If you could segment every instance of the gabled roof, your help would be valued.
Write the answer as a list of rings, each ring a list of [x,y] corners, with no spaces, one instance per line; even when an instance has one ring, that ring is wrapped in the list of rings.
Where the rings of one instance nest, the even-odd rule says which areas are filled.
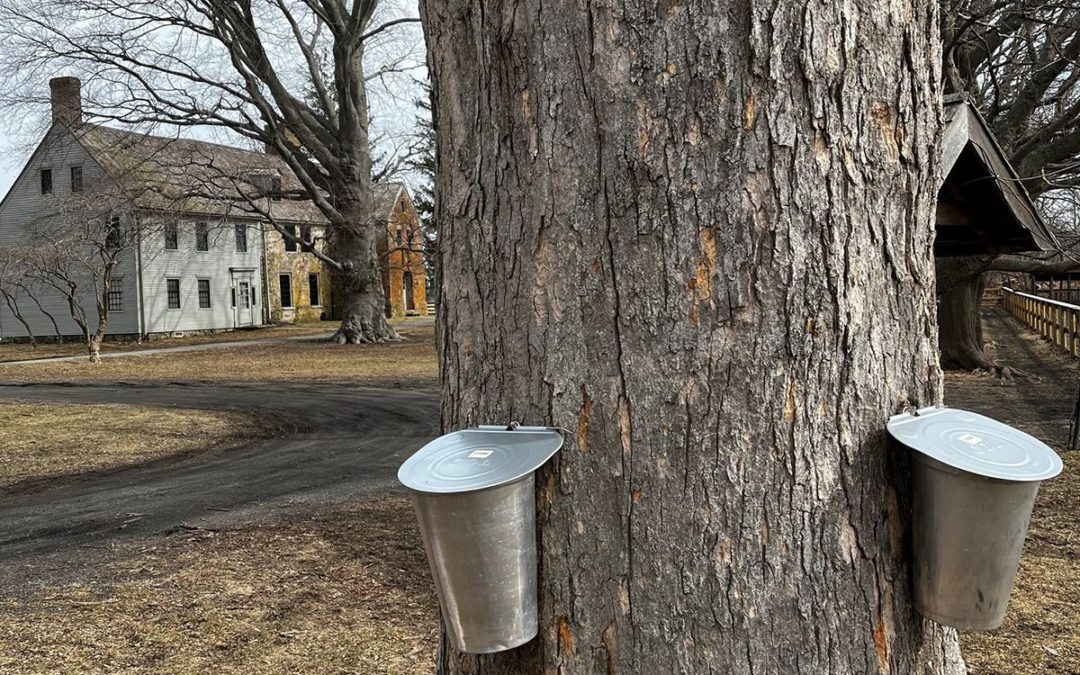
[[[210,215],[255,216],[246,205],[245,196],[262,195],[274,178],[280,180],[282,191],[300,192],[304,188],[282,158],[272,154],[190,139],[161,137],[96,125],[85,125],[71,132],[105,172],[127,192],[138,207]],[[278,220],[305,223],[326,223],[326,218],[310,200],[285,199],[270,203],[270,213]],[[267,202],[260,200],[259,205],[264,208]]]
[[[379,183],[374,186],[374,212],[377,217],[385,217],[389,220],[399,195],[406,188],[402,182],[389,182]]]
[[[985,121],[972,104],[961,97],[947,97],[944,109],[946,125],[942,145],[941,159],[943,182],[939,194],[937,233],[934,253],[944,256],[1047,250],[1056,248],[1054,236],[1038,213],[1034,204]]]

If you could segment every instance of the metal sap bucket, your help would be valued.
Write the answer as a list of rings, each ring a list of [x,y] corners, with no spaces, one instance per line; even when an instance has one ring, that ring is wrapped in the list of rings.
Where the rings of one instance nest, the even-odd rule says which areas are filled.
[[[532,640],[538,632],[538,603],[534,472],[559,450],[564,442],[560,432],[543,427],[481,427],[447,434],[422,447],[399,468],[398,480],[410,490],[449,638],[458,652],[487,653],[509,650]]]
[[[989,630],[999,627],[1004,619],[1040,481],[1056,476],[1062,469],[1061,459],[1048,446],[1021,431],[976,413],[943,407],[932,407],[893,417],[888,424],[889,434],[913,450],[913,587],[915,608],[920,614],[940,624],[963,630]]]

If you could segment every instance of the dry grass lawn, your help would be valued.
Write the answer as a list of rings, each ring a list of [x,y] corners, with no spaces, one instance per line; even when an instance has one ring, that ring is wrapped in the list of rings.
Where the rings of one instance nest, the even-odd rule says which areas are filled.
[[[96,578],[86,584],[40,590],[22,598],[0,596],[0,671],[6,674],[103,673],[192,675],[201,674],[323,674],[407,675],[432,672],[437,629],[435,599],[411,508],[403,498],[392,498],[280,523],[165,538],[142,543],[102,566]]]
[[[437,373],[433,326],[401,329],[406,339],[399,342],[377,345],[335,345],[313,340],[172,354],[110,358],[97,365],[81,361],[0,366],[0,382],[173,381],[254,381],[347,380],[366,385],[392,387],[434,383]]]
[[[227,342],[240,342],[298,336],[329,334],[335,332],[341,322],[324,321],[292,325],[271,326],[200,335],[191,335],[180,338],[162,337],[143,342],[125,341],[106,341],[101,349],[103,354],[133,351],[151,348],[164,348]],[[0,343],[0,362],[87,355],[86,345],[73,339],[64,343],[40,342],[36,345],[21,343]]]
[[[0,490],[28,481],[128,466],[170,455],[215,446],[234,439],[267,434],[266,425],[240,413],[138,407],[119,405],[94,405],[3,402],[0,406]]]

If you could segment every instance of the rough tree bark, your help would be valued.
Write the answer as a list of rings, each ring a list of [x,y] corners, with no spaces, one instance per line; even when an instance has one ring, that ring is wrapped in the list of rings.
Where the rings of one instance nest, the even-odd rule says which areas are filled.
[[[381,270],[375,244],[375,236],[385,236],[385,230],[370,224],[359,226],[341,224],[334,233],[334,247],[344,268],[339,274],[341,284],[342,324],[331,340],[340,344],[356,344],[396,340],[400,337],[388,322],[385,313],[385,294],[381,279]],[[371,218],[373,200],[369,191],[365,198],[356,197],[356,207],[349,207],[346,212],[356,213],[357,222],[367,223]],[[369,205],[366,209],[359,205],[365,203]]]
[[[990,370],[995,366],[985,355],[980,308],[985,282],[985,273],[994,263],[996,256],[965,256],[937,259],[936,264],[938,291],[938,307],[939,345],[942,368],[968,370],[981,368]]]
[[[595,673],[882,673],[939,675],[964,672],[954,632],[920,619],[912,610],[909,591],[905,455],[886,448],[884,423],[899,407],[940,401],[931,233],[940,118],[936,3],[861,0],[851,3],[489,0],[421,0],[437,105],[441,296],[439,315],[444,429],[511,420],[570,428],[568,445],[538,477],[541,635],[529,645],[501,655],[475,657],[441,649],[439,672],[480,674]]]

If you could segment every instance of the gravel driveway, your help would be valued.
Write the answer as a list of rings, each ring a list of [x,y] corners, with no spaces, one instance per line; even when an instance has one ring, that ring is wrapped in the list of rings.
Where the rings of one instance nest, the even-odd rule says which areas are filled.
[[[322,506],[396,489],[396,469],[402,460],[438,432],[438,394],[432,390],[396,390],[361,388],[352,384],[272,384],[54,385],[0,386],[0,398],[33,401],[120,403],[169,407],[240,410],[271,416],[290,430],[283,436],[110,472],[53,480],[0,496],[0,569],[33,568],[35,558],[73,555],[86,548],[107,548],[120,540],[271,518],[297,508]]]

